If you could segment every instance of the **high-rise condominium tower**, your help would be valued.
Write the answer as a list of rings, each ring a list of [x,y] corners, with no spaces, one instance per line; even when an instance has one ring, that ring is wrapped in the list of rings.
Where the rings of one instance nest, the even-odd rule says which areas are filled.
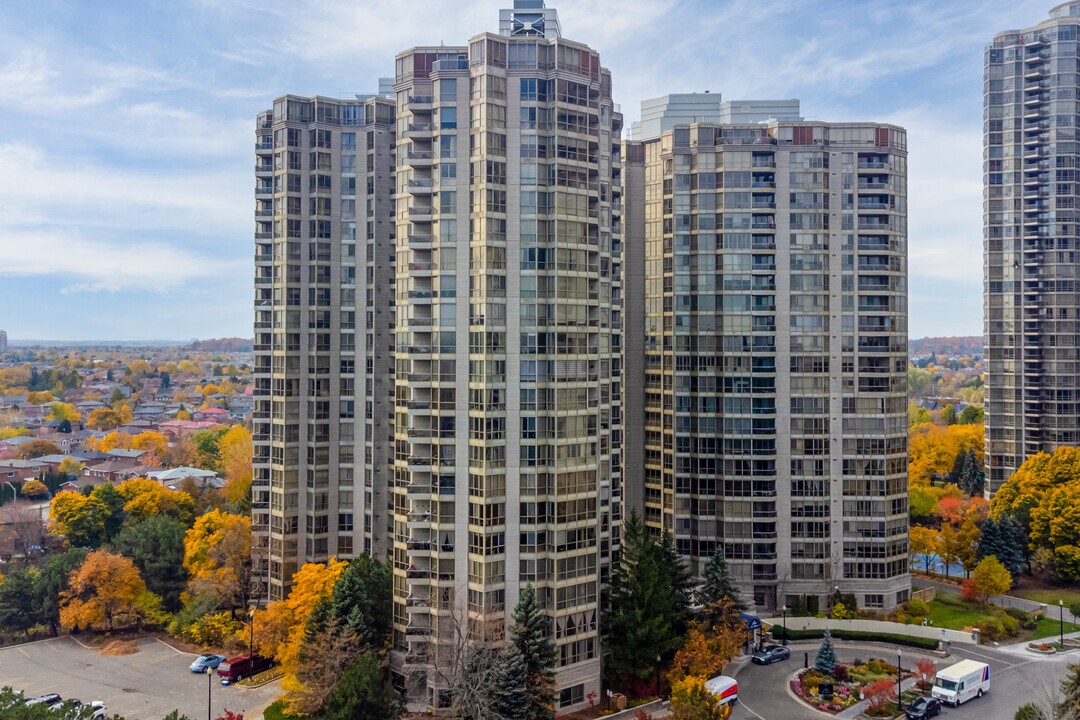
[[[6,331],[0,330],[0,352],[5,352],[8,347],[8,339]]]
[[[1030,29],[999,32],[985,52],[984,107],[984,207],[986,406],[986,460],[989,492],[995,492],[1031,454],[1080,444],[1080,297],[1077,290],[1080,232],[1076,197],[1080,196],[1080,142],[1078,138],[1080,77],[1077,73],[1080,1],[1055,6],[1048,20]]]
[[[590,691],[599,693],[599,599],[620,524],[621,227],[620,114],[611,99],[611,79],[594,50],[561,37],[555,12],[538,0],[520,0],[502,16],[501,34],[481,33],[461,47],[417,47],[397,55],[397,347],[393,509],[395,631],[393,661],[410,701],[439,708],[449,704],[448,683],[463,641],[502,642],[521,589],[531,582],[552,625],[561,708],[580,705]]]
[[[389,453],[392,445],[394,224],[393,215],[394,100],[375,96],[349,100],[289,96],[277,98],[272,109],[258,115],[256,128],[255,365],[253,528],[259,548],[255,576],[263,580],[257,596],[277,600],[287,594],[292,575],[304,562],[325,562],[331,555],[345,560],[365,550],[384,556],[388,551]]]
[[[627,225],[627,332],[643,322],[644,483],[640,499],[628,468],[627,507],[640,503],[648,528],[669,534],[696,574],[716,551],[722,551],[748,602],[771,611],[804,595],[822,598],[837,588],[857,595],[861,607],[888,608],[909,597],[907,479],[906,132],[890,124],[772,121],[736,124],[710,123],[682,125],[628,145],[626,156],[628,219],[643,206],[643,224]],[[627,409],[637,407],[635,372],[628,357]],[[634,447],[637,430],[629,417],[626,445]],[[644,293],[633,291],[643,270]],[[644,268],[636,262],[643,245]]]

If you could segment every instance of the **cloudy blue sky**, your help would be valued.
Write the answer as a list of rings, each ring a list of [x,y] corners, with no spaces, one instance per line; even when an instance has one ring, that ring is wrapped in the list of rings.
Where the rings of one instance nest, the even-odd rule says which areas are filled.
[[[415,44],[461,44],[478,31],[496,30],[500,0],[93,0],[35,0],[0,3],[0,324],[14,339],[177,339],[251,335],[251,273],[254,116],[281,93],[347,95],[377,87],[376,77],[392,74],[394,53]],[[731,99],[799,97],[806,117],[827,120],[878,120],[909,128],[911,336],[981,334],[981,62],[983,45],[999,30],[1032,25],[1044,19],[1052,0],[847,0],[564,0],[559,8],[564,34],[599,48],[630,126],[641,99],[662,94],[709,89]]]

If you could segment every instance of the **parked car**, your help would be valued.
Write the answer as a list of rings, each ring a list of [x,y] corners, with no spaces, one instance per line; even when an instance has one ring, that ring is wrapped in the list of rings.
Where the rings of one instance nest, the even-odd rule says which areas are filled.
[[[771,645],[763,647],[753,654],[752,659],[753,664],[765,665],[784,660],[789,659],[791,655],[789,648],[777,645]]]
[[[258,674],[272,667],[273,661],[258,655],[250,655],[246,654],[224,661],[219,664],[217,671],[222,680],[224,686]]]
[[[191,672],[198,673],[203,673],[210,669],[215,669],[219,667],[222,662],[226,661],[226,657],[219,655],[210,654],[208,655],[201,655],[192,662],[189,668]]]
[[[910,720],[922,720],[940,715],[941,709],[941,703],[936,698],[917,698],[906,710],[906,717]]]
[[[50,707],[58,703],[62,702],[61,696],[55,693],[50,693],[48,694],[27,699],[23,702],[27,706],[34,706],[44,704]]]

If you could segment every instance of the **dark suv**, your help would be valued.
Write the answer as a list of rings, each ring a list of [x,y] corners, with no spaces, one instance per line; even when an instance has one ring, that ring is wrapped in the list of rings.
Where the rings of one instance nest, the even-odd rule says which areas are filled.
[[[906,717],[910,720],[922,720],[937,716],[941,710],[940,702],[934,698],[919,698],[910,704],[906,711]]]

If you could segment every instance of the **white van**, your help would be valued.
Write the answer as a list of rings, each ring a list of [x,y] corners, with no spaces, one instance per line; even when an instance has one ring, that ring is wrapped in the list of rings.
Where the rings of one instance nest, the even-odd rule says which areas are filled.
[[[737,681],[733,678],[728,676],[721,675],[705,681],[704,689],[718,698],[719,704],[723,705],[737,703],[738,691]]]
[[[932,696],[942,702],[956,707],[972,698],[980,698],[990,689],[990,679],[989,664],[971,660],[964,660],[948,667],[937,671]]]

